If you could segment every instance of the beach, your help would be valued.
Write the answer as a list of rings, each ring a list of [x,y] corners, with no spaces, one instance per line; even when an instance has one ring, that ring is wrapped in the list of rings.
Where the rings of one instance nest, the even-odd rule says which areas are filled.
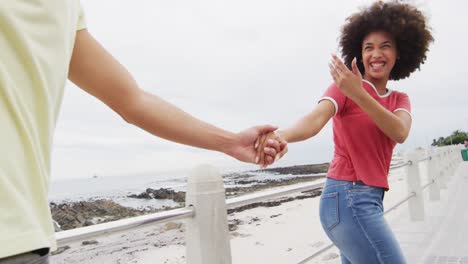
[[[233,263],[299,263],[330,243],[321,227],[318,215],[319,200],[318,196],[302,199],[287,199],[304,194],[299,193],[293,196],[283,197],[282,200],[291,200],[275,206],[265,207],[261,206],[239,212],[229,212],[228,217],[230,229],[232,259]],[[52,257],[52,263],[186,263],[185,254],[184,221],[137,229],[94,239],[85,243],[79,243],[71,244],[67,250]],[[398,169],[391,172],[389,179],[391,191],[387,192],[384,203],[385,207],[390,207],[399,202],[407,193],[405,174],[405,169]],[[337,250],[333,248],[306,263],[341,263]],[[386,215],[387,221],[392,222],[408,210],[405,204]],[[317,178],[317,182],[325,180]]]
[[[267,207],[258,207],[228,214],[228,220],[230,224],[230,232],[233,263],[287,263],[293,259],[298,260],[301,255],[306,257],[307,253],[319,248],[325,244],[327,240],[321,229],[318,217],[318,197],[285,202],[277,206]],[[137,229],[96,239],[86,245],[79,243],[72,244],[68,250],[51,258],[56,263],[185,263],[184,222],[176,222]],[[296,238],[303,237],[311,237],[310,241]]]

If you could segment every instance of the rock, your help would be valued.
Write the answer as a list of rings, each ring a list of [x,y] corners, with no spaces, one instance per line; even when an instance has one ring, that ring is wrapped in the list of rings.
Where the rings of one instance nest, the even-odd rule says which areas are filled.
[[[308,182],[322,178],[323,176],[302,176],[300,177],[290,178],[286,179],[272,180],[256,181],[255,180],[256,184],[246,184],[246,186],[240,186],[230,187],[226,188],[226,196],[229,197],[241,195],[247,193],[251,193],[257,191],[268,189],[275,187],[286,186],[297,183]],[[236,181],[236,185],[242,185],[242,181]],[[246,175],[241,176],[236,177],[246,177]],[[230,177],[235,177],[234,175]]]
[[[228,226],[229,231],[236,231],[238,229],[238,225],[233,223],[229,223]]]
[[[98,243],[98,241],[94,240],[90,240],[88,241],[84,241],[83,240],[82,245],[97,245]]]
[[[166,231],[175,229],[179,229],[181,227],[181,223],[169,222],[170,223],[166,223],[165,226]]]
[[[237,218],[228,220],[228,225],[229,231],[234,231],[238,229],[238,225],[243,224],[243,222],[239,219],[235,219]]]
[[[254,180],[242,180],[234,182],[237,184],[245,185],[254,183],[254,184],[258,182]]]
[[[85,201],[70,203],[66,203],[50,207],[53,219],[58,222],[62,230],[67,230],[79,227],[87,226],[95,224],[98,222],[106,222],[141,215],[143,213],[135,209],[124,207],[110,200],[103,200],[89,201]]]
[[[94,221],[90,220],[86,220],[84,224],[84,226],[90,226],[96,224]]]
[[[78,213],[77,218],[76,216],[77,221],[79,221],[81,223],[85,223],[86,221],[86,220],[82,215]]]
[[[133,194],[128,196],[129,198],[146,199],[168,199],[173,200],[176,202],[181,203],[185,202],[185,192],[177,192],[173,190],[169,189],[161,188],[157,190],[151,188],[147,188],[145,192],[142,193],[137,195]]]
[[[321,164],[300,165],[285,167],[283,167],[266,169],[260,170],[264,172],[283,174],[281,175],[305,175],[319,173],[325,173],[327,172],[329,167],[329,163],[325,163]]]
[[[70,246],[62,246],[64,247],[60,247],[55,251],[51,252],[51,255],[56,255],[60,254],[69,249],[70,249]]]

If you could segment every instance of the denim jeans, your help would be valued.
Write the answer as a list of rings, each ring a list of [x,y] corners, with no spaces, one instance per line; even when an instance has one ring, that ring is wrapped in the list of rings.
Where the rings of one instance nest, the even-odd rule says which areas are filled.
[[[385,264],[389,263],[394,264],[406,263],[400,248],[391,230],[383,217],[383,203],[384,189],[376,187],[368,186],[360,182],[341,181],[327,178],[321,197],[320,204],[320,219],[323,227],[327,235],[330,239],[340,251],[343,264],[374,264],[378,263]]]

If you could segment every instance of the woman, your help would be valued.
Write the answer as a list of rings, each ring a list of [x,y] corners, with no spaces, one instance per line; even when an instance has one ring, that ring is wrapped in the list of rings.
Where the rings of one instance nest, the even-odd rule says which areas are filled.
[[[344,63],[335,55],[331,55],[330,72],[334,82],[325,92],[315,109],[290,128],[262,137],[259,145],[268,148],[270,139],[278,139],[293,142],[305,140],[317,134],[332,117],[335,148],[334,155],[320,201],[320,217],[323,228],[328,236],[341,252],[342,263],[406,263],[401,250],[393,234],[383,216],[383,203],[384,192],[389,189],[387,177],[389,170],[392,153],[396,143],[403,143],[407,138],[411,125],[410,103],[407,94],[387,89],[387,81],[406,78],[425,61],[429,45],[433,40],[423,14],[413,6],[395,1],[386,3],[379,1],[350,16],[341,31],[340,45]],[[263,163],[262,156],[259,150],[260,163]]]

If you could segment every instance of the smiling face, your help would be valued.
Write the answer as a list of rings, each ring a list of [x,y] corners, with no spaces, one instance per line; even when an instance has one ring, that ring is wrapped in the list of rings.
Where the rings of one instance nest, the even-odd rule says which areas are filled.
[[[390,34],[382,31],[376,31],[368,34],[364,39],[362,45],[362,60],[365,71],[364,78],[372,82],[375,81],[387,81],[394,66],[398,55],[395,41]]]

